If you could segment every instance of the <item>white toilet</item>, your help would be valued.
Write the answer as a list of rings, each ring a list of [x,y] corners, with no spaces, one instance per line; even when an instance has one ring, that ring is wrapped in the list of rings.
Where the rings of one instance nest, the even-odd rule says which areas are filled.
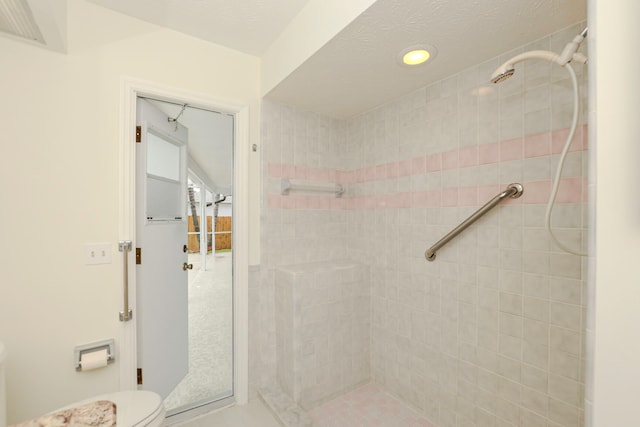
[[[93,402],[103,400],[110,401],[116,404],[116,421],[118,427],[157,427],[161,425],[165,418],[165,410],[160,396],[155,393],[148,391],[122,391],[100,395],[71,404],[52,412],[56,412],[84,405]]]
[[[66,406],[51,412],[53,413],[101,400],[105,400],[110,401],[116,404],[116,421],[118,427],[157,427],[161,425],[165,418],[165,410],[160,396],[155,393],[147,391],[124,391],[100,395]],[[0,341],[0,427],[6,427],[6,399],[4,366],[4,362],[6,358],[6,350],[4,344]]]

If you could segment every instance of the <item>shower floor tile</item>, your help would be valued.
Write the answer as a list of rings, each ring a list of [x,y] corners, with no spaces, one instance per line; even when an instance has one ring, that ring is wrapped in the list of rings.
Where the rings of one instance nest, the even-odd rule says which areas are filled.
[[[370,383],[338,397],[319,406],[310,411],[309,414],[313,420],[316,427],[370,427],[374,426],[387,427],[437,427],[418,413],[384,391],[377,384]]]

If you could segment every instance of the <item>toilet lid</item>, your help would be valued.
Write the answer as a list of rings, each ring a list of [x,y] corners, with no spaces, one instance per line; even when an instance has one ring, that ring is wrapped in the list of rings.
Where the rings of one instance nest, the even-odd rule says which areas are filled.
[[[77,406],[81,406],[93,402],[103,400],[111,401],[116,404],[116,417],[117,425],[125,427],[144,426],[149,424],[157,418],[164,418],[164,409],[160,396],[155,393],[148,391],[122,391],[120,392],[110,393],[97,396],[81,401],[60,409],[61,410],[69,409]]]

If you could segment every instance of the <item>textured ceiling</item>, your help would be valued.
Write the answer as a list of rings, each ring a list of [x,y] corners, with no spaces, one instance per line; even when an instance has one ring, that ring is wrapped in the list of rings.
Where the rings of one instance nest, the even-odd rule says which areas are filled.
[[[377,0],[374,4],[270,91],[265,98],[337,118],[348,118],[390,101],[412,91],[576,23],[586,18],[586,0]],[[131,16],[249,54],[261,57],[309,0],[88,0],[94,3]],[[231,185],[230,160],[232,154],[230,145],[219,146],[220,138],[212,145],[210,135],[216,131],[206,127],[215,124],[211,114],[188,109],[180,120],[191,129],[192,141],[190,149],[195,159],[219,159],[216,164],[203,163],[217,186],[227,187]],[[397,64],[398,53],[409,46],[424,43],[435,46],[438,52],[434,60],[423,66],[411,69]],[[180,108],[172,105],[163,105],[169,115],[176,115]]]
[[[491,59],[561,29],[586,19],[586,0],[378,0],[271,90],[266,98],[336,118],[349,118],[474,65]],[[255,56],[262,56],[309,0],[87,0],[103,7]],[[232,117],[193,109],[188,109],[180,120],[191,130],[190,151],[194,159],[205,159],[206,172],[221,192],[231,192],[232,147],[229,141],[232,130]],[[398,64],[397,57],[404,48],[421,44],[434,45],[438,51],[436,58],[421,67],[409,68]],[[51,21],[59,22],[65,11],[63,0],[29,0],[32,8]],[[158,103],[171,117],[178,114],[180,106]],[[496,63],[488,67],[486,78],[488,84],[489,75]],[[49,25],[46,19],[38,22],[44,27]]]
[[[348,118],[424,86],[535,40],[586,18],[586,0],[473,0],[463,1],[429,0],[379,0],[272,90],[266,98],[338,118]],[[399,65],[395,59],[403,48],[425,42],[438,49],[437,57],[431,62],[413,69]]]
[[[586,0],[377,0],[374,4],[270,91],[265,98],[337,118],[349,118],[476,64],[483,62],[556,31],[586,19]],[[88,0],[105,7],[240,51],[261,56],[310,0]],[[398,65],[396,58],[401,50],[420,43],[434,45],[438,51],[437,57],[426,65],[412,69]]]
[[[91,2],[142,20],[187,34],[249,54],[261,56],[287,25],[300,11],[309,0],[141,0],[88,0]]]

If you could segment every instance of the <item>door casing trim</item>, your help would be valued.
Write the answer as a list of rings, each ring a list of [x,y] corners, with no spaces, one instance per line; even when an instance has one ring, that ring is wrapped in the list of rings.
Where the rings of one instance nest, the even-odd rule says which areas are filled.
[[[233,288],[234,368],[234,394],[236,403],[241,405],[248,403],[248,268],[249,264],[248,231],[249,224],[248,215],[249,193],[248,189],[249,139],[249,107],[243,104],[212,98],[205,95],[142,80],[125,77],[121,79],[120,94],[119,182],[119,240],[129,240],[135,243],[135,154],[136,100],[138,96],[143,96],[182,102],[202,108],[228,113],[234,115],[234,197],[233,214],[234,220],[233,237],[234,259],[233,272],[234,284]],[[134,309],[132,321],[122,322],[119,351],[120,390],[136,390],[137,349],[136,344],[136,314]],[[128,271],[130,307],[136,307],[136,279],[135,268]],[[130,251],[129,265],[135,265],[135,251]],[[117,290],[118,300],[122,299],[120,286]]]

